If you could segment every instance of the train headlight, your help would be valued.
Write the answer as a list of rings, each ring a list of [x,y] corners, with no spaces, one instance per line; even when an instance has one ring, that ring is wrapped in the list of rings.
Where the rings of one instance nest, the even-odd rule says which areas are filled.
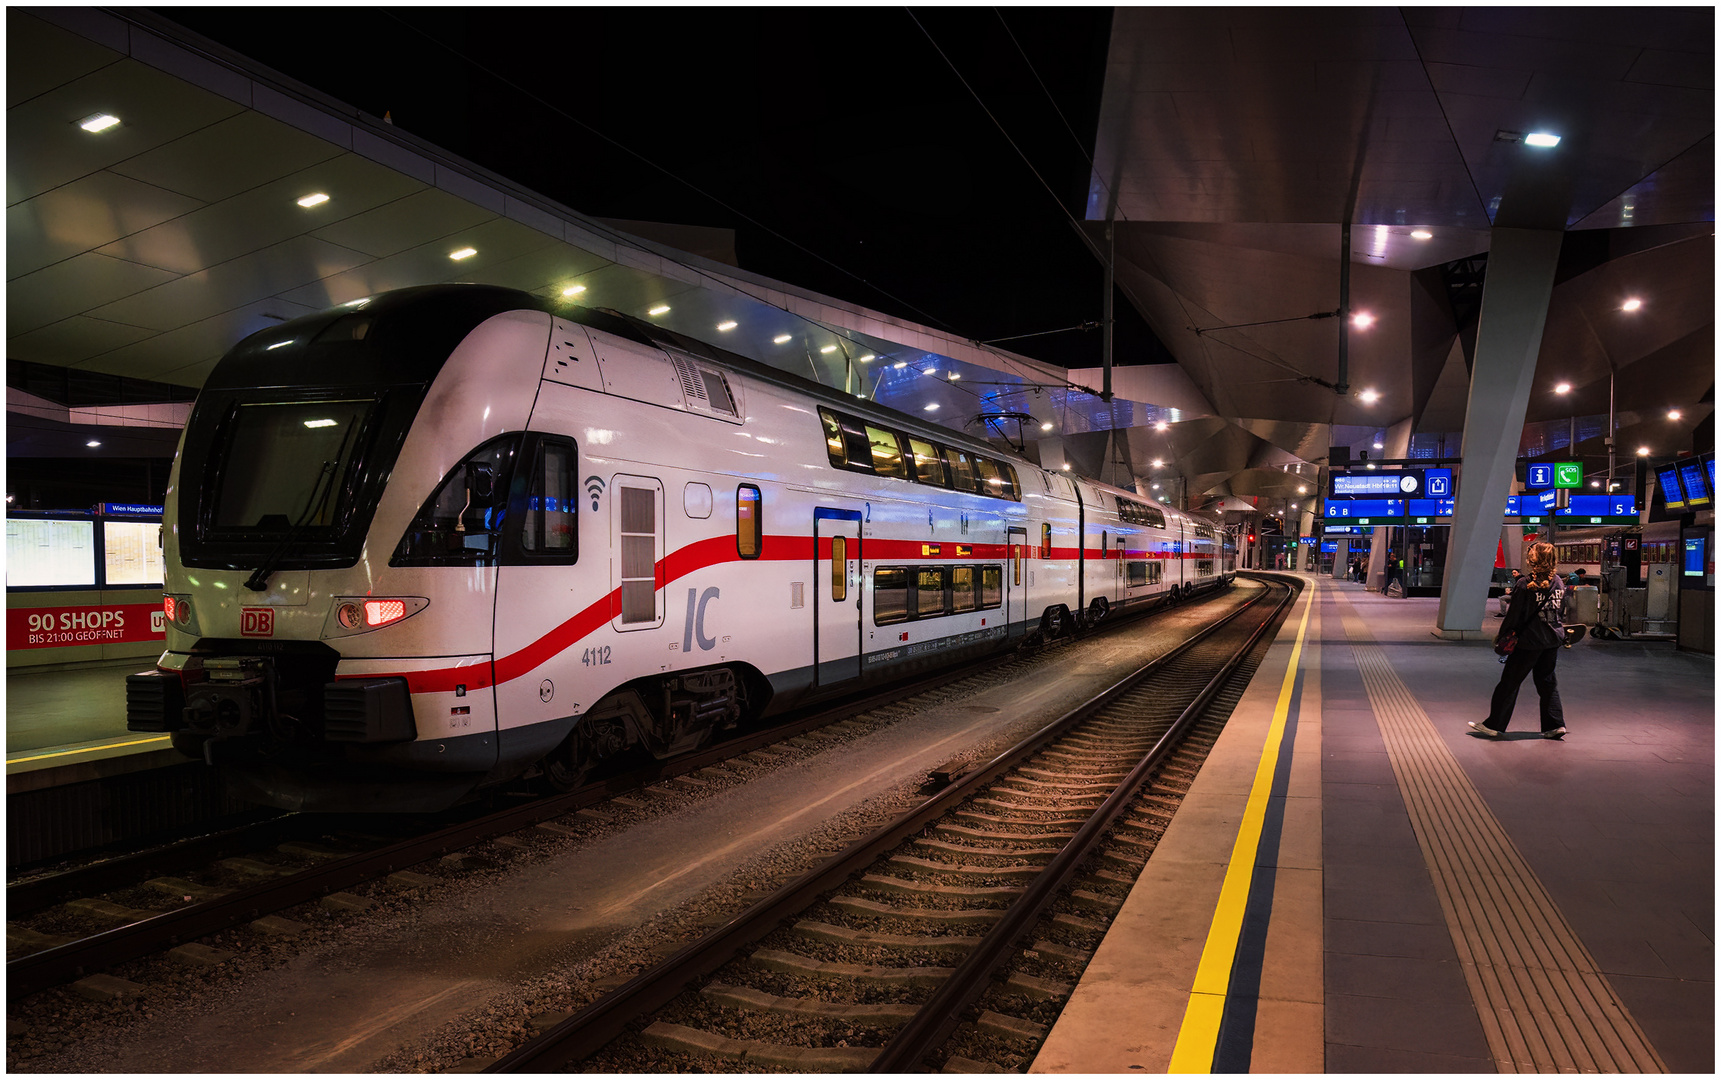
[[[184,633],[196,635],[200,632],[191,596],[186,594],[164,594],[163,611],[167,624]]]
[[[430,600],[420,597],[335,597],[323,638],[348,636],[365,633],[399,623],[427,607]]]

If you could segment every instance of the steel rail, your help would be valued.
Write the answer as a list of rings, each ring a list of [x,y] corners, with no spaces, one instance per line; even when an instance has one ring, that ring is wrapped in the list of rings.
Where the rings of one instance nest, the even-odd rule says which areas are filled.
[[[995,667],[999,657],[991,654],[928,677],[899,681],[878,690],[819,703],[809,714],[748,733],[698,751],[585,786],[568,793],[543,798],[313,867],[287,878],[247,885],[230,893],[6,962],[8,994],[20,997],[150,953],[229,928],[427,860],[600,803],[606,799],[706,767],[847,719],[868,710],[934,690]],[[73,882],[48,878],[28,885],[34,895],[67,895]],[[91,881],[104,881],[108,871],[88,871]],[[144,866],[148,852],[126,862]],[[70,871],[73,878],[87,871]]]
[[[824,893],[838,886],[931,821],[943,816],[987,783],[1025,761],[1044,746],[1189,651],[1264,599],[1265,594],[1250,599],[1170,650],[966,774],[897,819],[851,845],[701,938],[484,1068],[483,1072],[549,1072],[585,1059],[622,1033],[629,1023],[667,1004],[690,982],[717,969]]]
[[[1113,825],[1132,805],[1137,793],[1234,674],[1299,593],[1296,587],[1280,582],[1288,594],[1263,621],[1051,861],[920,1008],[888,1041],[868,1071],[876,1073],[920,1072],[922,1058],[945,1042],[960,1022],[965,1010],[985,992],[995,971],[1018,949],[1018,941],[1026,934]]]

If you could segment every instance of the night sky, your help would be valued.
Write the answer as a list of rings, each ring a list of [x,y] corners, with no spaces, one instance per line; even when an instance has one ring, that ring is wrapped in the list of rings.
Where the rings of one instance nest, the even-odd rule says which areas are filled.
[[[1103,271],[1070,224],[1082,217],[1112,9],[557,8],[171,8],[159,13],[256,61],[375,116],[389,111],[396,126],[587,215],[735,229],[738,260],[747,270],[971,338],[989,340],[1098,322],[1102,314]],[[1065,366],[1098,366],[1102,336],[1091,330],[1002,342],[1002,347]],[[1168,360],[1144,323],[1118,295],[1115,349],[1118,363]]]

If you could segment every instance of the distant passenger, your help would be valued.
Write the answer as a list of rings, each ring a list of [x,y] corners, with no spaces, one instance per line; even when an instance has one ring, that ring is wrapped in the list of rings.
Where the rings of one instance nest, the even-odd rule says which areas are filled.
[[[1518,584],[1496,640],[1497,647],[1513,634],[1516,642],[1503,659],[1505,668],[1492,695],[1489,716],[1483,720],[1467,722],[1475,734],[1488,738],[1498,738],[1508,727],[1523,679],[1532,673],[1540,701],[1540,724],[1542,738],[1561,739],[1567,733],[1555,674],[1556,660],[1566,637],[1559,618],[1565,585],[1555,571],[1557,556],[1552,544],[1536,543],[1525,556],[1529,575]]]
[[[1510,571],[1510,577],[1504,586],[1495,617],[1503,617],[1507,611],[1513,594],[1521,580],[1521,573],[1516,567]]]
[[[1583,585],[1584,581],[1582,568],[1576,568],[1570,573],[1568,581],[1569,586],[1575,588]]]

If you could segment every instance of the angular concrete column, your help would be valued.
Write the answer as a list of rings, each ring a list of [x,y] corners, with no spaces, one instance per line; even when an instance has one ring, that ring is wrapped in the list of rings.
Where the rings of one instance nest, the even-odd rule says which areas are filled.
[[[1493,626],[1483,629],[1488,586],[1501,533],[1499,515],[1509,492],[1564,233],[1556,231],[1496,228],[1492,235],[1464,428],[1461,476],[1436,631],[1445,638],[1492,637]]]
[[[1370,540],[1370,553],[1366,575],[1367,586],[1372,590],[1380,590],[1384,585],[1388,558],[1394,555],[1389,544],[1389,528],[1375,528]],[[1380,458],[1402,460],[1408,458],[1413,422],[1412,418],[1407,418],[1387,428],[1382,442],[1384,447],[1379,453]]]
[[[1331,576],[1336,579],[1344,579],[1350,557],[1349,538],[1341,537],[1336,540],[1336,549],[1332,566]]]

